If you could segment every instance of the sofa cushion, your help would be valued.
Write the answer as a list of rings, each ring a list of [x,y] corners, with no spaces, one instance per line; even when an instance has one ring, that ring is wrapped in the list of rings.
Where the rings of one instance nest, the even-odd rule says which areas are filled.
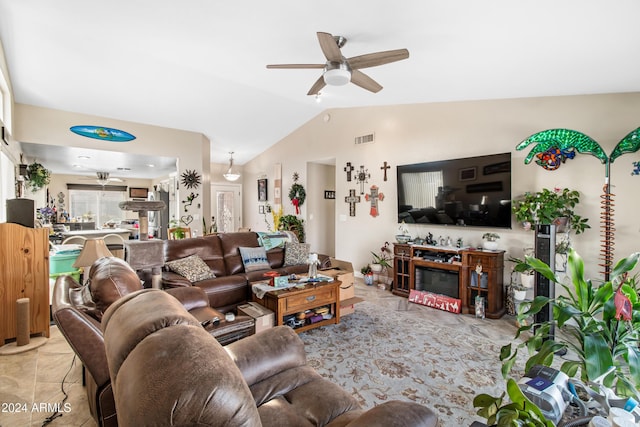
[[[169,269],[187,278],[191,282],[196,282],[212,278],[216,278],[214,274],[206,263],[197,255],[192,255],[185,258],[167,262],[166,265]]]
[[[301,264],[306,264],[308,260],[309,254],[310,245],[305,243],[298,243],[286,242],[285,248],[284,267]]]
[[[267,259],[267,255],[264,247],[240,247],[239,249],[244,267],[245,272],[249,272],[259,270],[267,270],[271,268]]]
[[[228,274],[223,255],[223,251],[219,237],[213,234],[198,237],[164,241],[164,260],[165,262],[181,259],[193,255],[198,255],[209,267],[216,276],[224,276]],[[241,264],[239,259],[237,263]]]

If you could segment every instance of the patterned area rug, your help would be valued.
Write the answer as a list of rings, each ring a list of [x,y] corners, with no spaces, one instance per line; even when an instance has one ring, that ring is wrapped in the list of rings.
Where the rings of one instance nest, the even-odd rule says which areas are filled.
[[[350,391],[366,409],[389,400],[407,400],[422,404],[437,412],[440,420],[439,426],[468,426],[474,421],[484,421],[475,414],[472,402],[475,395],[482,392],[497,396],[506,389],[500,371],[499,351],[501,345],[483,337],[470,335],[449,327],[443,327],[428,320],[388,310],[381,310],[380,306],[365,301],[358,304],[355,313],[343,317],[340,324],[319,328],[300,334],[306,345],[308,361],[320,374]]]

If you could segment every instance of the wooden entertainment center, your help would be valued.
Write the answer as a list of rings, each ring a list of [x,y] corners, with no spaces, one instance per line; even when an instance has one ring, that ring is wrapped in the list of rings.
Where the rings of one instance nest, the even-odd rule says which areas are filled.
[[[403,244],[395,243],[394,248],[394,282],[392,292],[397,295],[409,297],[411,290],[421,290],[437,293],[461,299],[461,313],[466,314],[475,313],[475,296],[485,297],[485,316],[494,319],[502,317],[505,312],[503,284],[504,251],[495,251],[475,250],[467,248],[460,248]],[[429,280],[432,273],[437,276],[442,276],[435,280]]]

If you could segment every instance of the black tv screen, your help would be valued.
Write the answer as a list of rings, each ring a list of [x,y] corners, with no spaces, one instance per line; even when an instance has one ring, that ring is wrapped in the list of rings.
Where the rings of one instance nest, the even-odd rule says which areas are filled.
[[[428,162],[397,166],[398,222],[425,224],[511,228],[511,152],[492,155]]]

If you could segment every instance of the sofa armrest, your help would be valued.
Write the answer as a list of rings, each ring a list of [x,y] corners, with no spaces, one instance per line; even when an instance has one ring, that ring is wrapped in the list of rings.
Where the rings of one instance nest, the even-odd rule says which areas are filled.
[[[285,370],[306,365],[306,356],[303,342],[289,326],[277,326],[227,345],[225,349],[240,370],[246,382],[250,386]]]
[[[413,402],[395,401],[389,401],[382,404],[378,405],[367,411],[357,418],[346,425],[346,427],[367,427],[378,426],[382,427],[391,426],[418,427],[435,427],[438,421],[438,417],[433,411],[426,407]]]
[[[167,288],[184,287],[193,286],[192,282],[191,282],[186,278],[174,272],[170,271],[162,271],[162,284],[163,288]]]
[[[205,292],[201,288],[192,286],[185,287],[184,285],[180,287],[166,289],[166,292],[178,299],[187,310],[190,311],[197,308],[209,307],[209,299]]]

